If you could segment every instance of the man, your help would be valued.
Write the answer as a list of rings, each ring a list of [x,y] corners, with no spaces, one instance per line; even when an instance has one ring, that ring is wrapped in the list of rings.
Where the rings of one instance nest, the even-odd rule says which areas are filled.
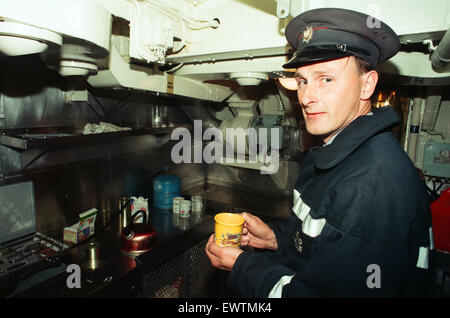
[[[307,154],[293,192],[293,210],[290,219],[267,225],[256,216],[243,212],[245,223],[241,245],[254,248],[245,252],[238,248],[218,248],[212,235],[206,247],[206,253],[214,266],[229,271],[228,284],[232,291],[243,297],[401,297],[430,295],[431,282],[428,267],[431,226],[429,203],[423,183],[415,168],[389,129],[400,122],[391,106],[372,110],[370,100],[378,80],[376,66],[396,54],[401,45],[393,30],[381,21],[378,28],[370,28],[371,17],[355,11],[326,8],[304,12],[292,20],[286,28],[287,41],[298,50],[284,68],[295,68],[298,96],[308,132],[323,137],[323,147],[313,147]]]

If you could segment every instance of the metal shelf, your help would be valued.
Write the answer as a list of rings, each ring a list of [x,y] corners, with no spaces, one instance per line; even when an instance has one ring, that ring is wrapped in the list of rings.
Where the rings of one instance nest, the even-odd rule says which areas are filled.
[[[175,128],[184,127],[188,127],[184,125],[182,126],[178,125],[173,127],[153,128],[148,128],[114,132],[110,132],[84,135],[80,134],[60,133],[41,133],[9,134],[7,132],[3,132],[0,136],[0,145],[2,145],[21,150],[25,150],[42,147],[51,147],[66,146],[70,147],[81,144],[86,145],[94,143],[100,143],[116,139],[136,136],[149,135],[154,135],[156,136],[170,134]]]
[[[0,131],[0,172],[3,176],[19,174],[36,169],[55,167],[79,161],[90,160],[107,156],[111,156],[162,147],[170,141],[169,137],[173,130],[181,127],[191,129],[191,125],[179,125],[171,127],[134,129],[133,130],[82,135],[80,130],[60,127],[56,131],[56,128],[37,128],[22,130],[17,129]]]

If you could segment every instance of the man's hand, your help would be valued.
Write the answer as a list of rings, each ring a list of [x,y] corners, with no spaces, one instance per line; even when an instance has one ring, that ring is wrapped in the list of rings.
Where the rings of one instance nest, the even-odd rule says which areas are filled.
[[[234,247],[221,247],[217,246],[214,240],[214,234],[212,234],[209,239],[205,249],[206,253],[210,260],[212,265],[217,268],[224,270],[229,271],[231,270],[238,256],[244,252],[240,248]]]
[[[249,246],[262,249],[276,250],[278,247],[275,235],[271,228],[259,218],[249,213],[244,212],[239,214],[245,219],[241,241],[241,246]],[[212,234],[209,239],[205,249],[206,253],[214,267],[224,270],[230,271],[234,265],[237,258],[243,252],[240,248],[234,247],[218,247],[214,240],[214,234]]]
[[[243,230],[241,242],[241,246],[249,246],[257,248],[262,249],[276,250],[278,247],[276,238],[274,233],[272,229],[258,217],[248,213],[244,212],[239,214],[245,219]]]

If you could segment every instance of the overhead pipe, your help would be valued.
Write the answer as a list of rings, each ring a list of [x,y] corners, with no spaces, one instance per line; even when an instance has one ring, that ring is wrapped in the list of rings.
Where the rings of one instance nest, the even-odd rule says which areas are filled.
[[[441,69],[448,65],[450,61],[450,28],[444,35],[438,46],[431,56],[431,62],[433,67],[437,70]]]

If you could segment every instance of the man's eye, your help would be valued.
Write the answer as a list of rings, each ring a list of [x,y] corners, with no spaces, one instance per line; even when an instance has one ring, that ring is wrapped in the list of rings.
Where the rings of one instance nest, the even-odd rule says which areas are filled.
[[[304,79],[299,79],[298,82],[298,86],[302,85],[306,85],[307,83],[308,82]]]
[[[323,78],[322,77],[322,81],[327,83],[332,81],[332,79],[327,77]]]

